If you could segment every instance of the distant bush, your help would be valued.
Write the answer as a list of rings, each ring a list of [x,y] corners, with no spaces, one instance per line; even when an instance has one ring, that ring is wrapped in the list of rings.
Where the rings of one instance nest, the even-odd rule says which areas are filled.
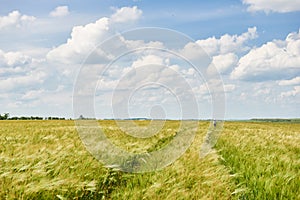
[[[0,120],[7,120],[9,117],[9,113],[4,113],[2,116],[0,113]]]
[[[45,120],[65,120],[65,118],[55,117],[49,117],[45,118]]]
[[[63,117],[45,117],[45,118],[37,116],[29,116],[31,117],[26,116],[16,117],[18,116],[10,117],[9,118],[9,113],[4,113],[2,116],[0,113],[0,120],[67,120]]]
[[[251,119],[251,121],[260,122],[289,122],[296,123],[300,123],[300,119],[290,119],[274,118],[253,118],[255,119]]]

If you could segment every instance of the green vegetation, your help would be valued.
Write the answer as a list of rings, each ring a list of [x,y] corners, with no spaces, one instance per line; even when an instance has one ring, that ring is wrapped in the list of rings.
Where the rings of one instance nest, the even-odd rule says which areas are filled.
[[[210,122],[200,122],[199,130],[192,145],[182,157],[169,166],[159,171],[140,174],[131,174],[105,168],[87,152],[78,135],[73,120],[34,120],[30,121],[14,120],[8,121],[0,121],[0,199],[300,199],[299,185],[300,169],[300,140],[299,136],[300,124],[251,122],[226,122],[224,130],[216,146],[216,150],[204,158],[199,159],[199,151]],[[113,120],[105,120],[99,122],[108,137],[116,144],[129,151],[136,152],[152,151],[162,147],[172,140],[178,127],[178,121],[169,121],[159,133],[151,138],[137,141],[121,132]],[[140,126],[146,126],[150,121],[134,121]]]
[[[251,119],[251,121],[258,122],[280,122],[295,123],[300,123],[300,119],[298,118],[291,119],[275,118],[253,118],[255,119]]]
[[[9,113],[4,113],[2,116],[0,113],[0,120],[7,120],[9,117]]]
[[[227,122],[221,137],[218,142],[217,147],[222,159],[222,163],[230,169],[230,172],[234,178],[237,187],[234,193],[238,199],[300,199],[300,124],[276,123],[245,123]]]
[[[49,120],[65,120],[65,118],[63,117],[45,117],[45,118],[37,116],[26,116],[16,117],[18,116],[8,117],[11,115],[8,113],[4,113],[2,116],[0,113],[0,120],[44,120],[42,119]]]

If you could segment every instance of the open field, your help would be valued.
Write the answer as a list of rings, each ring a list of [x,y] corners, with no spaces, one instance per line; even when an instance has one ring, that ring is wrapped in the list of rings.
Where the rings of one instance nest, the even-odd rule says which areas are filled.
[[[216,146],[216,150],[204,158],[199,159],[199,151],[204,137],[209,126],[209,122],[200,122],[199,129],[191,146],[183,156],[171,165],[159,171],[140,174],[131,174],[105,168],[85,149],[78,135],[73,121],[68,120],[56,121],[0,121],[0,199],[90,199],[300,199],[300,123],[236,122],[226,122],[222,133]],[[116,130],[118,126],[112,121],[101,121],[100,123],[108,137],[117,144],[131,151],[153,151],[167,144],[175,133],[179,121],[169,121],[159,134],[150,139],[141,140],[138,142]],[[147,125],[147,121],[137,122],[140,126]]]

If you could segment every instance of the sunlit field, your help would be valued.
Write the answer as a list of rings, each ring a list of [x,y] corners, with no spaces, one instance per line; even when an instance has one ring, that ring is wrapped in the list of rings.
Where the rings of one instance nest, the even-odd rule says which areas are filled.
[[[41,121],[36,120],[32,121],[0,121],[0,199],[155,199],[300,199],[300,123],[232,122],[225,122],[223,131],[216,145],[216,149],[204,158],[199,157],[199,151],[205,135],[210,125],[209,122],[199,122],[199,130],[191,146],[182,157],[169,166],[159,171],[138,174],[128,173],[106,168],[87,151],[81,141],[73,121],[69,120],[57,120]],[[136,152],[150,152],[159,149],[168,144],[175,134],[178,127],[179,121],[168,121],[161,131],[151,138],[141,139],[137,142],[133,138],[122,133],[114,121],[105,120],[99,122],[108,138],[116,144],[129,151]],[[140,126],[146,126],[149,121],[135,121]]]
[[[300,199],[300,123],[245,123],[227,122],[221,137],[218,142],[217,147],[220,155],[220,160],[230,171],[231,176],[234,177],[235,186],[236,188],[234,192],[239,199]]]

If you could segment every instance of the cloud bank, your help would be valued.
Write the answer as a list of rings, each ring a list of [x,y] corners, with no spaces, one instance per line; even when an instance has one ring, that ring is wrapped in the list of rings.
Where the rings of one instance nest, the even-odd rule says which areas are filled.
[[[294,0],[271,0],[273,1],[267,0],[243,0],[243,3],[247,5],[248,5],[247,11],[251,12],[264,11],[265,13],[274,12],[284,13],[296,11],[300,11],[300,1]]]

